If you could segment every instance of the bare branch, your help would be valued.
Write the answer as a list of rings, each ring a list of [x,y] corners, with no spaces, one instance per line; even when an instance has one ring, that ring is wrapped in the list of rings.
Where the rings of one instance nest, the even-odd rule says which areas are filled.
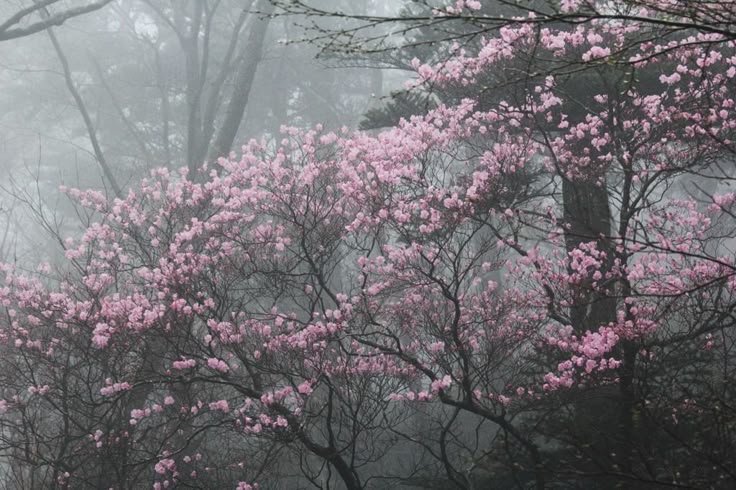
[[[110,3],[113,0],[102,0],[78,7],[71,8],[46,16],[41,20],[30,24],[24,27],[15,27],[35,13],[41,13],[49,6],[60,0],[45,0],[38,1],[32,5],[20,10],[0,25],[0,41],[5,41],[30,35],[54,26],[60,26],[68,19],[92,12],[100,9]]]

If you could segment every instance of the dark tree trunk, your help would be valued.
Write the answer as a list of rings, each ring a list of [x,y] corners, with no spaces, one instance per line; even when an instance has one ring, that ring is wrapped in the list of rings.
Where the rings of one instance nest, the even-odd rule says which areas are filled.
[[[570,252],[584,243],[595,242],[598,250],[606,253],[607,261],[600,273],[610,270],[614,250],[610,239],[611,233],[611,217],[608,192],[606,188],[587,181],[574,181],[564,180],[563,186],[564,220],[569,226],[565,233],[567,251]],[[583,333],[587,330],[593,331],[615,320],[616,303],[607,291],[597,292],[592,289],[592,280],[583,282],[573,293],[574,302],[570,309],[570,318],[575,332]]]
[[[622,363],[619,369],[619,388],[614,391],[604,386],[594,388],[588,393],[580,393],[575,403],[575,420],[571,429],[583,444],[590,444],[591,452],[598,464],[611,465],[610,470],[632,474],[631,456],[633,451],[635,398],[634,371],[635,356],[633,346],[627,341],[622,341],[616,356]],[[609,195],[606,188],[587,181],[566,181],[563,185],[564,218],[568,227],[565,233],[567,251],[570,252],[584,243],[595,242],[598,250],[605,252],[607,257],[600,271],[603,275],[611,269],[615,251],[611,236],[612,220],[609,205]],[[576,335],[582,335],[587,331],[596,332],[600,327],[616,321],[617,302],[612,288],[600,284],[596,290],[593,286],[594,281],[590,278],[576,286],[572,293],[573,302],[569,310],[571,323]],[[606,419],[618,421],[606,427],[599,422]],[[601,488],[606,488],[605,482],[601,482]],[[613,477],[612,486],[618,485]]]

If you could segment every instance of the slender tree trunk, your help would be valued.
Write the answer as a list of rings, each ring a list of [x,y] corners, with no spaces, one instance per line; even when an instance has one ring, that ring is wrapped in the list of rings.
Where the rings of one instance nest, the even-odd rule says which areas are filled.
[[[158,86],[161,102],[161,113],[162,125],[161,142],[163,150],[164,167],[171,168],[172,160],[170,138],[170,118],[169,83],[162,67],[159,50],[159,46],[155,50],[155,56],[158,82]]]
[[[124,197],[122,190],[117,181],[106,159],[99,142],[94,125],[84,102],[73,80],[68,60],[54,32],[49,28],[47,32],[62,66],[65,81],[68,89],[75,101],[77,107],[84,121],[93,150],[96,159],[102,171],[105,178],[112,189],[115,196],[121,199]]]
[[[223,87],[226,80],[232,71],[233,59],[242,29],[249,15],[249,11],[254,0],[250,0],[244,5],[241,13],[237,20],[230,39],[226,53],[222,61],[223,65],[220,69],[218,75],[209,86],[208,90],[209,94],[206,101],[202,121],[202,144],[199,150],[198,160],[205,160],[215,129],[214,126],[217,113],[221,107],[223,96]]]
[[[230,151],[245,113],[256,72],[263,55],[263,47],[274,6],[271,2],[262,0],[256,5],[256,9],[260,11],[260,15],[254,15],[248,28],[248,38],[243,47],[245,51],[234,82],[234,90],[226,109],[224,118],[208,156],[209,161],[220,156],[226,156]]]
[[[192,22],[183,44],[186,57],[186,73],[187,83],[186,92],[188,113],[187,118],[187,167],[192,174],[203,162],[199,161],[198,157],[202,143],[202,131],[201,104],[202,82],[200,75],[199,36],[200,28],[203,15],[203,3],[199,0],[195,2],[195,10],[192,16]]]

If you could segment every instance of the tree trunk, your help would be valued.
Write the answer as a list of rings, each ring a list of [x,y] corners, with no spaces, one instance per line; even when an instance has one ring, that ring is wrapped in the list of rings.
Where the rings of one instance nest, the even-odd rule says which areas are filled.
[[[607,253],[607,262],[601,270],[602,275],[610,269],[614,251],[611,242],[611,215],[609,207],[609,195],[607,189],[590,182],[564,180],[563,187],[564,221],[570,226],[565,231],[566,251],[570,252],[584,243],[595,241],[598,250]],[[583,333],[587,330],[595,331],[601,326],[615,320],[616,302],[606,294],[593,291],[591,283],[587,280],[574,291],[574,302],[570,309],[571,322],[576,333]]]
[[[208,155],[208,160],[212,160],[220,156],[227,156],[231,149],[245,112],[257,69],[262,57],[264,43],[273,10],[273,4],[268,1],[260,1],[256,6],[261,14],[254,15],[248,31],[248,38],[243,47],[245,51],[242,55],[242,60],[234,82],[234,89],[226,110],[225,116]]]
[[[593,388],[590,393],[580,393],[574,403],[575,422],[571,421],[571,430],[583,444],[590,444],[593,454],[600,455],[598,463],[610,468],[613,473],[623,472],[628,474],[632,473],[631,456],[633,448],[635,395],[634,390],[634,367],[635,357],[628,342],[622,340],[623,354],[618,356],[622,362],[619,372],[619,385],[615,392],[604,386]],[[591,182],[565,180],[563,186],[564,218],[569,227],[565,233],[567,252],[577,249],[582,243],[595,242],[598,250],[605,252],[607,257],[600,271],[603,275],[611,269],[615,250],[610,238],[612,221],[609,205],[609,194],[605,186],[598,186]],[[594,291],[591,278],[575,286],[572,292],[573,303],[570,307],[570,320],[576,335],[580,336],[587,331],[596,332],[600,327],[616,321],[617,303],[611,288],[601,287]],[[605,419],[616,420],[617,423],[606,426],[599,422]],[[612,478],[611,486],[617,486],[616,478]],[[606,482],[600,482],[600,488],[607,488]],[[594,468],[580,468],[585,472]]]
[[[95,157],[107,181],[116,197],[123,199],[123,192],[116,179],[106,159],[99,142],[94,125],[84,102],[72,78],[71,70],[68,61],[62,48],[51,28],[48,28],[47,32],[62,66],[65,81],[68,89],[75,101],[77,107],[84,121],[90,141],[92,145]]]

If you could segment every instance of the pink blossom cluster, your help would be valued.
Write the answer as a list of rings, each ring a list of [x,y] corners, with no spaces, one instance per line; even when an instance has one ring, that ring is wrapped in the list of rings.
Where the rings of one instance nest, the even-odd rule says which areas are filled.
[[[675,183],[717,161],[732,145],[736,119],[731,84],[736,71],[733,42],[708,34],[639,44],[633,54],[624,44],[631,34],[642,34],[642,24],[589,22],[569,28],[536,25],[532,17],[509,22],[472,53],[455,45],[444,62],[432,65],[416,61],[414,86],[471,87],[488,74],[509,72],[533,44],[549,62],[604,68],[609,62],[661,68],[646,91],[634,84],[620,92],[593,94],[581,109],[560,76],[530,73],[520,97],[486,101],[470,97],[401,121],[396,127],[375,133],[284,128],[280,143],[247,142],[240,157],[223,158],[196,176],[159,168],[123,199],[107,200],[99,191],[66,191],[98,216],[79,240],[69,241],[66,256],[74,270],[54,288],[3,265],[1,342],[22,353],[54,362],[81,337],[110,365],[91,376],[98,387],[108,372],[136,383],[105,381],[92,403],[122,405],[133,447],[146,430],[162,437],[225,419],[242,438],[305,437],[312,422],[323,410],[324,393],[347,404],[361,397],[360,389],[376,391],[367,397],[383,408],[396,401],[451,403],[497,421],[516,408],[576,387],[617,382],[632,345],[646,345],[640,362],[655,362],[668,344],[693,343],[702,355],[713,355],[718,341],[711,329],[691,327],[687,308],[728,311],[736,283],[736,265],[728,249],[734,237],[733,193],[713,192],[703,201],[677,195]],[[609,215],[607,232],[580,232],[569,215],[567,188],[584,189],[588,198],[604,194]],[[49,375],[0,399],[0,415],[20,400],[59,396]],[[153,471],[164,479],[156,489],[177,483],[177,460],[161,453]],[[479,11],[481,2],[457,1],[443,13],[454,16]],[[85,431],[100,449],[105,439],[100,424]],[[588,2],[565,0],[559,8],[574,13]],[[611,317],[600,321],[591,311],[611,303]],[[205,386],[197,397],[178,396],[188,386]],[[144,406],[137,394],[160,402]],[[573,320],[576,310],[586,310],[583,321]],[[242,481],[237,488],[257,488]]]

